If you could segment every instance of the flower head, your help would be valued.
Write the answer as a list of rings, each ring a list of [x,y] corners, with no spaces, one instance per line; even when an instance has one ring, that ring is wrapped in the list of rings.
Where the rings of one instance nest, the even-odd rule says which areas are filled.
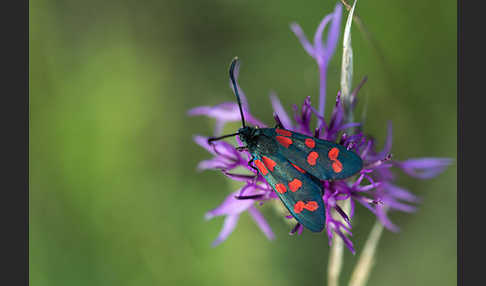
[[[431,158],[411,159],[399,162],[391,159],[392,135],[392,124],[388,124],[386,141],[383,150],[377,151],[374,139],[364,134],[362,123],[345,121],[343,101],[338,91],[334,108],[328,119],[324,115],[324,109],[327,66],[335,50],[339,33],[342,10],[341,4],[337,3],[333,13],[326,15],[319,25],[312,45],[305,37],[299,25],[293,23],[291,26],[307,53],[316,60],[320,75],[320,91],[317,111],[312,105],[310,97],[303,98],[301,106],[293,105],[293,116],[288,115],[274,92],[270,96],[275,120],[286,129],[322,139],[336,142],[357,153],[363,161],[365,167],[355,176],[345,180],[333,181],[321,181],[326,217],[326,231],[330,244],[335,233],[342,238],[346,246],[354,253],[353,243],[350,239],[352,226],[351,221],[354,215],[356,203],[363,205],[378,218],[385,227],[392,231],[398,231],[398,227],[387,217],[388,211],[414,212],[419,199],[407,190],[394,184],[393,167],[397,167],[406,174],[421,179],[434,177],[444,170],[451,160],[440,158]],[[221,205],[205,214],[207,219],[222,215],[226,217],[221,232],[213,245],[217,245],[226,239],[236,226],[240,214],[247,210],[264,234],[270,239],[274,239],[274,234],[255,204],[278,199],[278,197],[262,176],[247,162],[252,158],[248,152],[239,150],[234,146],[224,141],[215,141],[209,145],[207,137],[195,136],[194,141],[212,154],[213,158],[199,163],[198,170],[214,169],[221,170],[223,174],[233,180],[245,183],[243,187],[229,195]],[[229,122],[241,121],[237,102],[226,102],[212,107],[206,106],[191,109],[188,115],[205,115],[216,119],[215,137],[220,135],[225,124]],[[237,84],[242,103],[244,116],[248,123],[262,127],[267,126],[251,114],[244,93]],[[356,105],[358,93],[366,78],[351,92],[351,101],[348,112],[352,112]],[[298,224],[289,234],[301,234],[303,230],[302,225]],[[339,205],[345,201],[349,201],[350,209],[347,214]],[[328,25],[330,26],[326,43],[322,43],[322,34]],[[247,174],[233,172],[238,166],[248,170]],[[317,117],[317,126],[311,127],[311,116]],[[238,146],[243,145],[236,136]],[[236,77],[239,69],[237,65],[235,75]]]

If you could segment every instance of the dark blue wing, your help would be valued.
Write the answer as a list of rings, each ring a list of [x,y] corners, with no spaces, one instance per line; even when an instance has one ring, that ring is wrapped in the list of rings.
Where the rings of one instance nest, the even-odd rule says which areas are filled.
[[[324,205],[321,193],[321,188],[316,182],[312,180],[310,176],[300,171],[295,167],[282,155],[277,153],[272,155],[263,155],[253,153],[255,165],[266,180],[272,187],[286,207],[296,220],[304,226],[314,232],[319,232],[323,230],[325,223],[325,212]]]
[[[283,129],[266,128],[262,130],[265,135],[276,140],[279,147],[278,153],[281,154],[291,162],[312,175],[322,180],[333,180],[344,179],[353,175],[360,171],[363,166],[362,160],[355,152],[348,150],[343,146],[333,142],[319,139]]]

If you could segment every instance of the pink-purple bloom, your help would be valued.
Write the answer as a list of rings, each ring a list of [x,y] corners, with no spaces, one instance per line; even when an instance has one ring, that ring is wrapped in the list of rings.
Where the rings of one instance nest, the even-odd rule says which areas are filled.
[[[422,158],[397,161],[391,159],[392,135],[392,124],[388,124],[386,141],[383,150],[377,152],[374,140],[363,133],[363,125],[359,122],[346,122],[343,102],[339,92],[333,110],[329,117],[324,116],[326,92],[326,78],[327,66],[335,51],[339,36],[342,8],[339,2],[334,11],[323,19],[318,27],[312,45],[297,24],[290,25],[306,52],[316,60],[320,76],[320,91],[317,111],[312,105],[310,97],[303,98],[302,106],[293,105],[293,116],[289,115],[282,106],[276,94],[271,94],[270,98],[276,121],[280,122],[285,129],[331,141],[337,142],[360,155],[364,163],[364,168],[355,176],[345,180],[335,181],[321,181],[323,190],[323,199],[326,210],[326,230],[330,244],[335,233],[342,238],[346,246],[354,253],[353,242],[347,237],[351,235],[351,221],[354,215],[356,203],[361,204],[372,212],[386,228],[392,231],[398,231],[398,227],[390,221],[387,215],[389,211],[414,212],[419,199],[407,190],[394,184],[394,175],[391,171],[392,167],[397,167],[410,176],[421,179],[431,178],[439,174],[451,163],[451,159],[437,158]],[[207,220],[217,216],[225,216],[223,227],[213,245],[217,245],[226,239],[236,226],[240,213],[247,211],[268,239],[274,239],[273,233],[257,206],[267,201],[278,199],[277,195],[260,174],[247,164],[251,157],[247,151],[238,151],[236,147],[224,141],[218,141],[208,144],[207,137],[196,135],[194,141],[212,154],[212,158],[199,163],[198,170],[217,169],[231,179],[245,183],[242,188],[232,193],[217,207],[206,214]],[[191,109],[189,115],[205,115],[216,119],[215,136],[220,136],[226,122],[241,121],[237,103],[232,101],[213,106],[204,106]],[[267,126],[251,114],[244,92],[238,87],[243,107],[244,116],[248,123],[262,128]],[[352,112],[357,103],[357,93],[366,80],[363,80],[352,93],[348,112]],[[350,200],[350,210],[347,214],[336,202]],[[298,223],[290,233],[302,233],[303,227]],[[247,168],[248,174],[232,172],[239,167]],[[317,126],[313,129],[310,124],[312,116],[317,116]],[[333,208],[344,220],[337,219],[330,214]],[[323,43],[323,31],[329,26],[327,40]],[[250,199],[236,199],[235,196],[244,196]],[[243,145],[236,136],[238,146]]]

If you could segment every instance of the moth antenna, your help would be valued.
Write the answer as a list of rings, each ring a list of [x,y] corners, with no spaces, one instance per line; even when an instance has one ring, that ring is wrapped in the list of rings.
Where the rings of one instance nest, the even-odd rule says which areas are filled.
[[[238,135],[241,133],[238,132],[236,133],[225,135],[218,137],[212,137],[208,138],[208,143],[210,144],[214,141],[216,141],[226,138]]]
[[[241,118],[242,120],[242,127],[245,128],[246,126],[245,122],[244,115],[239,94],[237,85],[236,80],[234,74],[234,70],[239,61],[238,57],[235,57],[232,61],[231,63],[229,72],[231,81],[232,83],[234,92],[237,99],[237,102],[239,106]]]

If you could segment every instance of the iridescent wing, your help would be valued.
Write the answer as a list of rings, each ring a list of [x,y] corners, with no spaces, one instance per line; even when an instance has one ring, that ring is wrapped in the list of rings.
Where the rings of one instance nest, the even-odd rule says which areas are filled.
[[[286,207],[296,220],[304,226],[314,232],[319,232],[323,230],[325,223],[325,211],[322,196],[321,186],[304,171],[286,159],[282,154],[262,155],[254,152],[254,164],[265,179],[272,187]]]
[[[343,146],[333,142],[319,139],[283,129],[275,128],[266,128],[261,130],[268,137],[275,138],[279,147],[278,153],[282,155],[292,163],[298,166],[307,172],[321,180],[335,180],[344,179],[353,175],[360,171],[363,166],[362,160],[355,152],[348,150]]]

